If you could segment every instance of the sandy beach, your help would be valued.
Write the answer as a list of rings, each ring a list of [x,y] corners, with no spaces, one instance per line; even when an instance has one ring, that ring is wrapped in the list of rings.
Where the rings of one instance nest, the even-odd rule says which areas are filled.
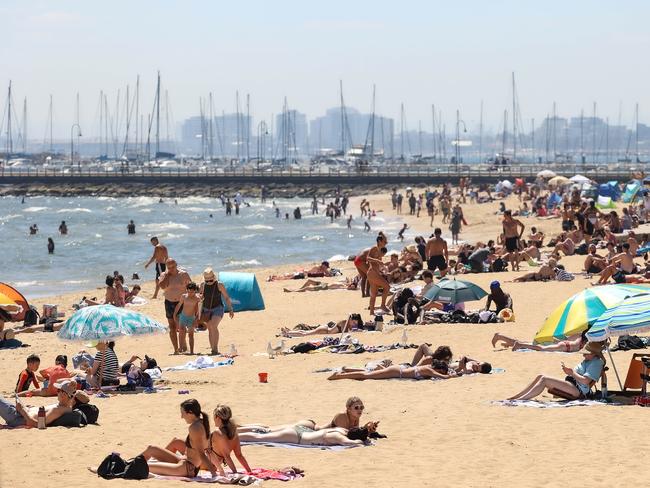
[[[468,376],[444,381],[327,381],[327,373],[313,373],[318,368],[361,365],[371,360],[390,358],[395,363],[410,361],[414,350],[399,349],[388,353],[349,355],[324,353],[288,355],[270,359],[263,354],[281,327],[341,320],[358,311],[368,321],[367,302],[359,292],[337,290],[303,293],[283,293],[283,286],[295,286],[302,281],[265,282],[268,275],[294,270],[320,261],[328,256],[313,256],[313,262],[254,270],[267,305],[264,311],[239,313],[232,321],[226,316],[220,326],[222,351],[234,343],[239,353],[233,365],[201,371],[164,372],[165,384],[172,389],[154,394],[123,394],[92,400],[100,409],[99,425],[80,428],[17,429],[0,431],[0,487],[30,486],[57,487],[84,485],[123,486],[125,482],[102,480],[85,468],[96,465],[113,450],[131,458],[152,444],[165,446],[173,437],[184,437],[188,429],[179,414],[179,403],[195,397],[210,414],[218,403],[229,404],[238,423],[282,424],[308,418],[324,424],[344,408],[346,399],[354,394],[362,399],[366,408],[362,420],[380,420],[379,432],[388,436],[372,446],[335,452],[312,449],[289,449],[247,446],[243,449],[252,467],[279,468],[297,465],[307,476],[291,485],[343,487],[358,485],[401,487],[434,486],[440,487],[645,486],[639,460],[650,444],[642,428],[649,412],[637,406],[600,405],[585,407],[546,409],[501,406],[491,403],[517,393],[539,373],[564,378],[559,362],[574,366],[582,360],[581,354],[518,352],[493,348],[490,341],[496,331],[530,341],[551,311],[572,294],[592,285],[582,274],[571,282],[508,283],[529,268],[523,263],[521,272],[463,276],[486,289],[495,278],[513,298],[516,322],[501,324],[443,324],[408,326],[408,342],[450,346],[455,356],[466,355],[484,360],[505,371],[497,374]],[[51,365],[57,354],[75,355],[82,345],[61,342],[54,334],[38,333],[16,336],[31,347],[0,351],[0,392],[9,398],[28,354],[39,354],[42,368]],[[121,363],[134,354],[153,356],[161,367],[183,364],[192,357],[172,355],[167,335],[120,339],[115,348]],[[495,214],[499,202],[462,205],[468,224],[460,238],[472,242],[498,237],[502,217]],[[84,296],[102,296],[102,290],[92,290],[34,300],[39,310],[44,303],[54,303],[70,317],[72,304]],[[375,345],[399,342],[404,327],[398,325],[389,332],[353,333],[361,343]],[[411,244],[415,235],[429,236],[432,231],[425,209],[420,218],[404,215],[401,219],[410,226],[405,244]],[[151,300],[153,281],[145,282],[142,295],[150,302],[136,309],[165,323],[163,299]],[[560,219],[521,218],[529,230],[533,225],[550,236],[560,232]],[[378,214],[394,215],[388,193],[367,196]],[[623,381],[632,352],[618,352],[613,355]],[[572,256],[561,261],[569,271],[580,272],[584,256]],[[331,263],[350,278],[357,274],[351,261]],[[178,481],[147,480],[144,485],[154,487],[188,486]],[[197,352],[208,353],[207,332],[197,333]],[[371,246],[379,229],[372,221],[367,246]],[[389,236],[391,249],[401,249],[395,232]],[[125,275],[136,271],[150,281],[153,271],[123,270]],[[269,383],[258,383],[257,372],[268,372]],[[28,403],[35,405],[50,403],[51,399],[30,398]],[[618,389],[614,372],[609,370],[610,389]],[[358,219],[358,196],[349,206]],[[485,302],[467,303],[467,309],[479,309]],[[97,269],[97,282],[111,270]],[[286,339],[288,347],[302,340]],[[512,196],[508,206],[518,207]],[[189,396],[176,393],[189,388]],[[437,216],[433,226],[440,225],[441,216]]]

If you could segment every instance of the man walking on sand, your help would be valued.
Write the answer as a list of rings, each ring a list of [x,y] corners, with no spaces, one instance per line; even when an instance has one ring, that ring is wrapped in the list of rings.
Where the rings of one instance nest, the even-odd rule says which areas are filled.
[[[447,273],[448,269],[447,261],[448,263],[448,249],[447,242],[441,237],[442,231],[439,227],[434,230],[434,235],[428,241],[425,249],[425,253],[427,268],[429,270],[433,273],[437,268],[440,272],[440,276],[441,280]]]
[[[514,271],[519,271],[519,242],[525,229],[525,225],[519,220],[513,218],[510,210],[506,210],[504,213],[503,222],[502,222],[505,240],[505,246],[508,253],[508,258],[511,265],[511,269]]]
[[[165,313],[169,327],[169,334],[175,354],[179,354],[177,325],[174,317],[174,313],[177,306],[186,290],[187,284],[191,283],[191,278],[185,270],[179,269],[175,260],[170,258],[166,260],[166,270],[160,276],[159,286],[163,290],[165,301],[164,299]]]
[[[145,265],[145,270],[153,262],[155,262],[156,275],[155,280],[155,290],[152,298],[156,299],[160,288],[159,283],[160,276],[166,269],[166,262],[168,258],[168,251],[166,247],[159,242],[158,238],[154,236],[150,240],[151,244],[155,247],[152,255],[148,262]]]

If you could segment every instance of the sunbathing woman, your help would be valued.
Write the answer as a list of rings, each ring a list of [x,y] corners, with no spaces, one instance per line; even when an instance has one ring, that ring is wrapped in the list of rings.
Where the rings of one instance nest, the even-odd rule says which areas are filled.
[[[301,337],[310,335],[327,334],[339,334],[345,332],[349,332],[355,329],[361,328],[363,321],[360,314],[351,314],[348,318],[333,325],[326,324],[317,326],[316,328],[307,330],[297,330],[295,329],[291,330],[285,327],[281,328],[281,335],[284,337]]]
[[[383,262],[382,258],[386,253],[387,237],[381,232],[377,238],[377,245],[370,250],[367,256],[366,261],[369,267],[367,274],[367,278],[370,285],[370,297],[369,306],[370,314],[374,316],[375,310],[375,304],[377,295],[380,288],[382,289],[382,293],[381,310],[387,313],[391,313],[386,305],[386,301],[390,291],[390,285],[382,274]]]
[[[533,272],[527,273],[514,279],[513,282],[543,281],[553,280],[555,276],[554,270],[557,264],[556,259],[550,259],[548,263],[541,266],[538,272]]]
[[[331,445],[354,446],[362,445],[367,441],[368,433],[368,429],[357,429],[329,428],[318,430],[314,430],[304,426],[297,425],[292,427],[287,427],[281,430],[264,433],[256,432],[239,433],[240,441],[254,443],[258,442],[262,443],[267,442],[284,443],[306,445],[322,445],[327,446]]]
[[[218,405],[214,411],[214,419],[216,430],[210,434],[208,455],[216,457],[211,460],[217,465],[225,464],[231,469],[233,474],[237,474],[237,469],[231,457],[231,453],[233,453],[247,473],[251,471],[250,467],[246,459],[241,452],[240,440],[237,431],[237,425],[233,422],[231,408],[225,405]]]
[[[588,394],[592,385],[600,379],[605,363],[605,359],[602,353],[602,346],[598,343],[587,343],[582,352],[584,359],[576,368],[572,369],[567,367],[561,362],[563,372],[567,375],[565,380],[539,375],[523,390],[507,400],[530,400],[541,394],[547,389],[556,391],[564,398],[575,400],[585,398]]]
[[[283,292],[300,292],[313,291],[336,290],[340,289],[353,291],[358,289],[359,277],[356,277],[351,280],[347,277],[343,282],[327,283],[320,281],[308,279],[297,289],[283,288]]]
[[[188,399],[181,403],[181,417],[189,426],[189,433],[185,440],[177,439],[172,440],[165,449],[160,447],[150,445],[142,454],[148,462],[150,472],[155,474],[171,476],[179,476],[191,478],[196,477],[201,467],[209,470],[214,478],[218,470],[220,475],[225,475],[220,465],[215,466],[205,453],[209,448],[210,425],[208,415],[201,411],[201,407],[198,401],[194,399]],[[150,458],[155,458],[158,462],[150,462]]]
[[[379,380],[397,378],[406,378],[419,380],[432,378],[447,379],[451,377],[448,373],[448,365],[440,361],[433,361],[431,365],[418,366],[410,367],[402,365],[397,365],[374,371],[368,372],[335,372],[327,379],[331,380],[350,379],[363,381],[364,380]]]
[[[494,348],[500,342],[506,347],[511,347],[513,351],[524,349],[528,349],[536,351],[555,352],[578,352],[587,342],[586,335],[586,331],[579,335],[572,335],[566,339],[553,344],[541,345],[539,344],[529,343],[505,336],[497,332],[492,339],[492,344]]]

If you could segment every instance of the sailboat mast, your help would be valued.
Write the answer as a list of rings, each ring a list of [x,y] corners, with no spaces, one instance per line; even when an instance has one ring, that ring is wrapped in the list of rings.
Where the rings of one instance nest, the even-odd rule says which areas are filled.
[[[404,105],[405,104],[401,103],[400,120],[400,158],[403,163],[404,160]]]
[[[123,156],[126,156],[128,160],[128,146],[129,140],[130,122],[131,118],[130,101],[130,88],[127,84],[126,91],[126,129],[124,146],[123,151]]]
[[[343,91],[342,80],[340,80],[340,104],[341,126],[341,147],[342,157],[345,158],[346,145],[345,134],[345,111],[344,104]]]
[[[638,101],[635,106],[635,141],[636,163],[640,162],[639,149],[639,121],[638,112],[639,106]]]
[[[159,150],[160,152],[160,86],[161,82],[160,77],[160,72],[158,71],[157,77],[156,100],[156,135],[155,133],[156,138],[155,142],[156,146],[156,153],[155,158],[157,162]]]
[[[507,136],[507,110],[504,110],[503,130],[502,139],[502,158],[505,158],[505,152]]]
[[[23,122],[22,126],[23,128],[22,132],[23,146],[22,152],[25,154],[27,151],[27,97],[24,98],[23,111]]]
[[[50,132],[50,153],[53,153],[53,96],[54,95],[50,94],[49,116]]]
[[[531,123],[531,143],[532,147],[531,150],[531,158],[533,163],[535,163],[535,120],[536,119],[532,118]]]
[[[137,75],[136,83],[135,106],[135,124],[136,122],[135,131],[135,155],[136,161],[139,161],[139,141],[140,143],[139,136],[140,123],[139,106],[139,89],[140,77],[141,76]]]
[[[482,161],[482,154],[483,132],[483,100],[481,100],[480,107],[480,111],[479,132],[479,147],[478,162],[481,163]]]
[[[553,136],[552,134],[553,140],[553,161],[555,161],[557,156],[557,118],[556,103],[554,100],[553,105]]]
[[[596,112],[596,108],[597,106],[595,100],[593,103],[593,107],[592,130],[592,152],[593,164],[596,164]]]
[[[213,151],[214,147],[213,146],[213,121],[214,117],[213,112],[213,96],[211,91],[209,94],[209,153],[210,161],[213,161],[214,154]]]
[[[246,99],[246,124],[245,128],[246,132],[246,163],[250,162],[250,94],[247,94]]]
[[[237,162],[239,162],[240,156],[240,121],[239,98],[239,94],[237,89],[236,94],[236,133],[237,131],[236,138],[236,150]]]
[[[7,113],[8,111],[7,138],[7,160],[13,152],[12,128],[11,126],[12,118],[11,120],[12,110],[11,104],[12,96],[12,83],[10,79],[9,83],[8,92]]]
[[[584,165],[585,161],[584,148],[584,111],[582,108],[580,118],[580,149],[581,161]]]
[[[373,84],[372,110],[371,117],[371,123],[370,146],[370,159],[372,160],[374,157],[375,133],[375,126],[376,94],[376,86],[377,85]]]
[[[432,104],[432,128],[433,158],[433,162],[435,163],[437,159],[436,136],[436,129],[435,110],[435,106],[436,105]]]
[[[517,154],[517,123],[516,96],[515,75],[512,71],[512,96],[513,118],[512,116],[513,122],[513,164],[516,160]]]
[[[605,164],[609,163],[609,117],[607,117],[606,120],[606,132],[605,139],[606,137],[605,160]]]

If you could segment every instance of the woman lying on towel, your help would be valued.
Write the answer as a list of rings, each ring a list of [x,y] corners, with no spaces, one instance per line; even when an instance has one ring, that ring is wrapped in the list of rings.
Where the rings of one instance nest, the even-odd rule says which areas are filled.
[[[566,339],[553,344],[544,345],[529,343],[505,336],[497,332],[493,337],[492,342],[493,348],[499,343],[506,347],[511,347],[513,351],[524,349],[528,349],[536,351],[555,352],[578,352],[587,342],[586,335],[586,331],[581,334],[571,336]]]
[[[283,292],[301,292],[314,291],[337,290],[344,289],[342,290],[354,291],[358,289],[360,278],[358,276],[352,279],[346,277],[343,281],[332,283],[328,283],[321,281],[311,279],[307,279],[298,289],[283,288]]]
[[[602,353],[602,345],[598,343],[593,343],[589,342],[582,351],[584,359],[576,368],[572,369],[567,367],[561,362],[562,369],[566,375],[565,380],[539,375],[523,390],[507,400],[530,400],[536,397],[548,389],[550,393],[563,398],[574,400],[586,398],[590,391],[591,386],[600,379],[605,363],[605,359]]]
[[[223,405],[218,405],[213,412],[216,429],[210,434],[208,454],[215,465],[219,466],[225,464],[231,469],[233,474],[237,474],[237,469],[231,457],[233,453],[248,474],[251,470],[249,465],[241,450],[240,439],[238,435],[238,428],[236,424],[232,419],[232,412],[229,406]]]
[[[295,329],[291,330],[285,327],[281,328],[281,335],[284,337],[301,337],[309,335],[328,334],[338,334],[351,331],[362,327],[363,321],[360,314],[351,314],[346,321],[344,320],[332,325],[328,324],[318,326],[312,329],[304,330],[297,330]]]
[[[210,434],[209,418],[207,414],[201,411],[201,407],[198,401],[194,399],[188,399],[180,404],[181,417],[189,426],[189,431],[185,440],[174,439],[164,448],[150,445],[142,454],[148,462],[150,473],[169,476],[196,477],[200,469],[205,469],[210,471],[213,477],[218,473],[223,476],[224,472],[220,465],[215,466],[206,454],[210,446],[209,440]],[[151,458],[155,458],[157,462],[150,462]]]
[[[453,376],[449,374],[449,368],[447,364],[441,361],[434,360],[431,365],[416,366],[412,367],[404,365],[396,365],[374,371],[344,372],[335,372],[327,379],[332,380],[347,379],[362,380],[378,380],[398,378],[406,378],[419,380],[432,378],[441,379],[447,379]]]
[[[351,446],[362,445],[368,442],[369,429],[367,427],[347,429],[341,428],[327,428],[319,430],[315,430],[308,426],[300,424],[286,427],[280,430],[267,432],[248,432],[239,434],[240,440],[244,442],[256,442],[263,443],[267,442],[306,445],[341,446]]]

